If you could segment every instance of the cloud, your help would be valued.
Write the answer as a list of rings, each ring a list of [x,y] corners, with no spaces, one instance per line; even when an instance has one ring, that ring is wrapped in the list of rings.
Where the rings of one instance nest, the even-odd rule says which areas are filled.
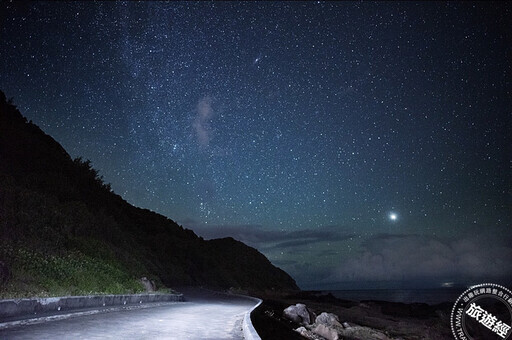
[[[511,244],[492,236],[475,235],[463,237],[459,239],[445,240],[435,237],[415,235],[399,235],[381,234],[373,237],[362,243],[362,250],[356,257],[346,260],[339,266],[333,270],[331,275],[327,280],[332,282],[341,281],[406,280],[424,278],[458,278],[462,279],[475,278],[489,278],[506,277],[512,275],[512,249]]]
[[[424,281],[435,282],[439,281],[474,282],[512,277],[512,243],[509,238],[473,233],[463,237],[452,239],[413,234],[381,234],[375,235],[361,242],[354,252],[346,252],[342,242],[360,238],[345,232],[339,227],[330,227],[314,228],[292,231],[282,231],[265,228],[260,225],[228,225],[206,226],[189,220],[187,226],[206,239],[225,237],[232,237],[260,250],[266,254],[271,255],[273,263],[283,268],[301,284],[333,284],[339,282],[398,281]],[[333,248],[327,248],[321,243],[330,242]],[[337,257],[339,261],[332,264],[332,259]],[[327,256],[330,260],[324,261]]]
[[[356,236],[352,234],[341,234],[331,230],[320,229],[322,230],[306,230],[299,232],[292,232],[286,234],[286,241],[277,243],[269,246],[264,247],[265,250],[278,249],[294,248],[304,246],[308,246],[314,243],[323,242],[332,242],[348,240]]]
[[[313,229],[306,229],[294,231],[278,231],[266,229],[259,225],[201,225],[192,220],[188,220],[185,226],[193,230],[199,235],[206,239],[227,237],[231,237],[264,251],[277,249],[294,248],[321,242],[347,240],[355,235],[340,233],[339,228],[333,227],[325,227]]]
[[[196,135],[197,141],[200,147],[207,147],[211,139],[211,131],[209,125],[209,123],[213,116],[212,102],[212,98],[209,96],[205,96],[199,100],[196,109],[196,116],[192,125],[195,131]]]

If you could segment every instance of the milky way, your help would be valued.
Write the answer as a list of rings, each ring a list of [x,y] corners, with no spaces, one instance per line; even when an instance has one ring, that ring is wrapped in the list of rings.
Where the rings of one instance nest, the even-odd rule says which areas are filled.
[[[3,1],[1,9],[0,62],[0,87],[26,116],[61,143],[71,156],[88,158],[115,191],[132,204],[159,212],[205,237],[232,236],[260,249],[275,263],[293,275],[302,287],[346,281],[430,279],[434,283],[449,281],[466,282],[512,276],[511,189],[511,85],[510,5],[502,3],[410,2],[405,3],[315,2],[299,3],[175,2],[40,2],[16,4]]]

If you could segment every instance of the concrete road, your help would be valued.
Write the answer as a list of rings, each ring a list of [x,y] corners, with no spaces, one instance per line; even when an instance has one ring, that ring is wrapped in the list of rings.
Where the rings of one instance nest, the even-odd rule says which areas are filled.
[[[141,309],[126,310],[90,315],[71,317],[67,319],[14,327],[0,330],[0,339],[144,339],[243,339],[242,322],[245,313],[257,303],[247,299],[226,296],[198,290],[191,289],[183,291],[187,301],[185,302],[168,303],[159,306]]]

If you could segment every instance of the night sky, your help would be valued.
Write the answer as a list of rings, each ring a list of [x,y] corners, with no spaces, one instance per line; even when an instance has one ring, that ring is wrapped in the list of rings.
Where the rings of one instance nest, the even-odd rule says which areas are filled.
[[[206,238],[232,236],[260,250],[275,264],[290,273],[302,288],[339,288],[348,283],[374,282],[391,285],[400,282],[437,286],[450,282],[472,284],[512,277],[511,79],[512,71],[511,6],[505,3],[411,2],[290,2],[286,3],[188,2],[58,2],[8,2],[0,4],[0,87],[24,115],[61,143],[71,156],[89,159],[115,192],[134,205],[161,213]]]

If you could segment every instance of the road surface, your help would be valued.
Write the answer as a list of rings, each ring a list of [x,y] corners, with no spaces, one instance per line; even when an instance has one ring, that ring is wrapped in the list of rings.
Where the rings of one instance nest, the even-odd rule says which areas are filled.
[[[62,320],[13,327],[0,330],[0,339],[126,339],[243,339],[242,322],[245,313],[251,309],[257,303],[247,299],[232,297],[192,289],[183,291],[187,301],[168,303],[156,307],[119,311],[72,317]]]

